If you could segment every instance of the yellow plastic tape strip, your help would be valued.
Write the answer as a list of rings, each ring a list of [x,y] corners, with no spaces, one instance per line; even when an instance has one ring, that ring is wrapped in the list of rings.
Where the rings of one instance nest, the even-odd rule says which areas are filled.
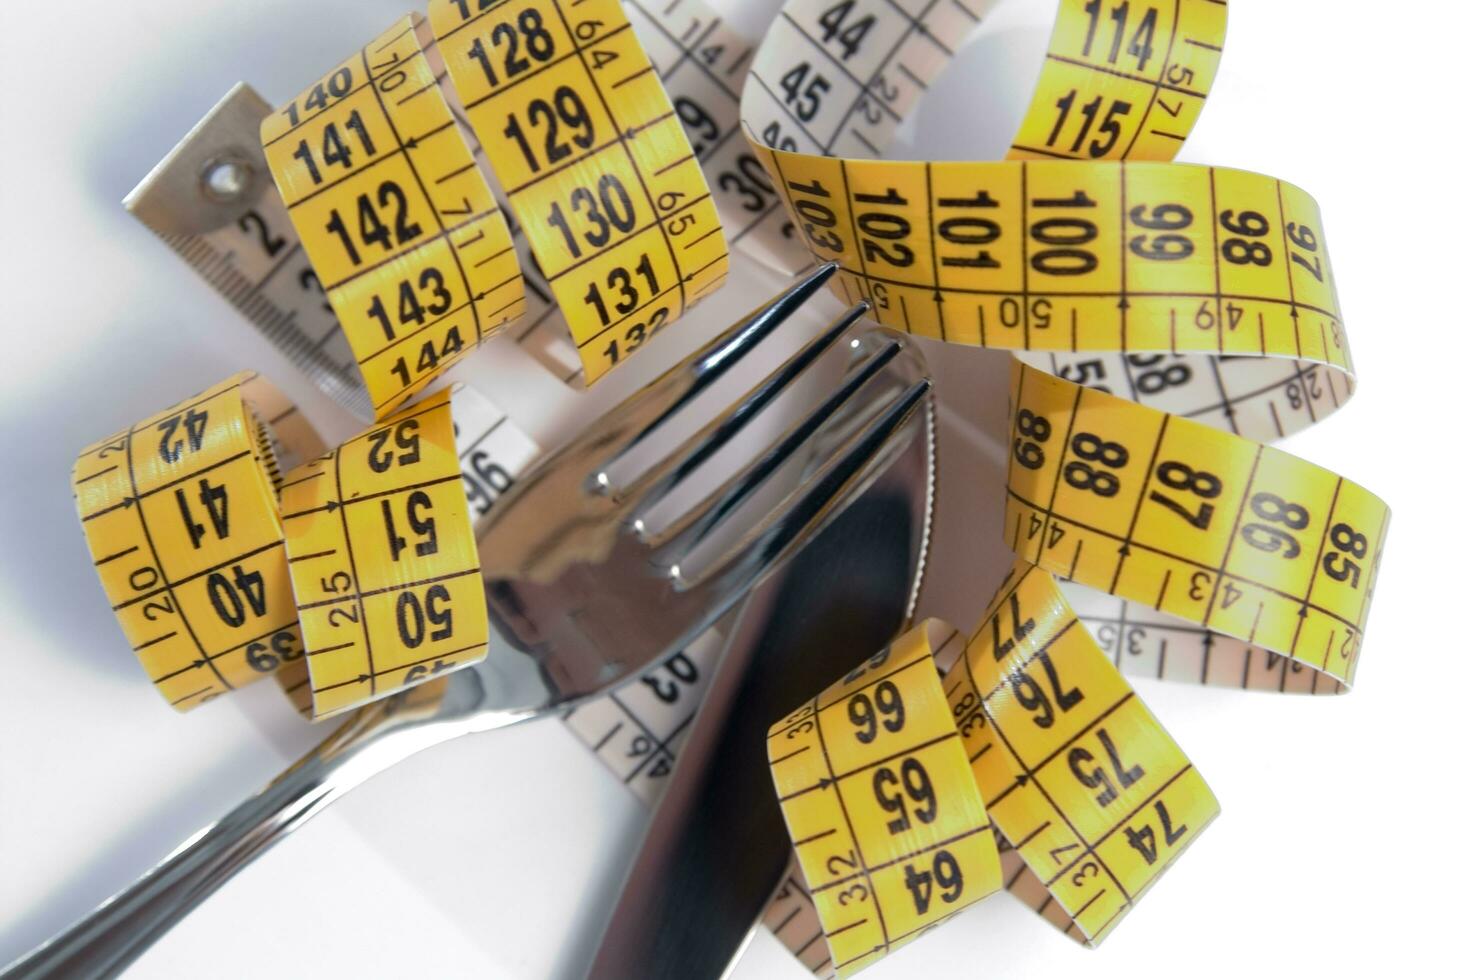
[[[1050,575],[1020,562],[960,656],[961,635],[936,619],[921,624],[771,729],[768,751],[780,802],[838,974],[846,977],[1004,885],[996,838],[1008,846],[1008,888],[1044,893],[1033,906],[1058,926],[1086,943],[1098,942],[1218,811],[1217,802],[1191,764],[1111,665],[1066,605]],[[944,679],[938,681],[938,661],[952,661]]]
[[[1034,908],[1081,941],[1096,944],[1217,813],[1220,807],[1202,778],[1101,651],[1065,601],[1050,574],[1021,562],[1015,567],[968,645],[943,682],[975,777],[994,823],[1024,866],[1012,868],[1007,886],[1012,890],[1043,884],[1051,902]]]
[[[904,635],[776,725],[768,736],[768,752],[779,800],[839,975],[860,969],[1001,886],[1000,864],[987,811],[939,678],[933,654],[956,633],[938,620],[929,620]]]
[[[1006,526],[1012,548],[1025,559],[1076,583],[1090,586],[1306,664],[1346,685],[1351,682],[1389,515],[1388,507],[1362,487],[1277,449],[1067,382],[1023,364],[1016,364],[1011,402],[1013,429]],[[1243,666],[1233,660],[1215,666],[1210,653],[1203,658],[1204,677],[1228,667],[1230,684]]]
[[[727,248],[713,201],[680,122],[618,0],[511,0],[472,4],[465,0],[431,0],[428,13],[457,93],[578,344],[586,378],[596,380],[725,279]]]
[[[1218,69],[1227,27],[1227,0],[1137,0],[1124,6],[1077,0],[1061,5],[1029,109],[1007,155],[1012,159],[1148,160],[1173,160],[1198,118]]]
[[[1007,163],[914,163],[873,160],[980,17],[965,5],[791,0],[755,57],[742,99],[744,129],[814,258],[841,263],[836,289],[892,326],[946,341],[1019,351],[1011,393],[1007,533],[1022,560],[945,684],[1005,855],[1006,886],[1080,941],[1098,942],[1218,809],[1204,783],[1095,644],[1089,626],[1121,657],[1140,657],[1145,626],[1175,634],[1171,675],[1200,682],[1311,691],[1343,691],[1353,674],[1388,521],[1387,506],[1354,483],[1253,441],[1283,435],[1332,412],[1352,393],[1351,366],[1318,208],[1303,190],[1255,173],[1154,162],[1171,158],[1199,113],[1219,63],[1227,5],[1207,0],[1061,3],[1045,67]],[[1098,588],[1118,617],[1080,621],[1049,573],[1066,578],[1072,595]],[[834,932],[848,923],[820,902],[820,916],[842,974],[872,960]],[[785,805],[805,875],[822,873],[803,858],[809,824]],[[859,839],[886,861],[884,834]],[[1162,639],[1155,673],[1166,675],[1167,643]],[[780,797],[792,790],[776,765]]]
[[[1011,349],[1064,377],[1260,439],[1277,438],[1330,413],[1352,393],[1351,367],[1317,209],[1307,194],[1270,178],[1217,168],[1001,163],[874,163],[897,125],[975,25],[979,15],[962,4],[883,5],[798,0],[789,4],[757,56],[742,101],[748,138],[782,191],[812,253],[847,267],[836,283],[848,301],[866,297],[887,324],[952,341]],[[1160,159],[1184,139],[1213,78],[1226,27],[1226,5],[1208,0],[1144,2],[1109,12],[1084,1],[1062,4],[1044,72],[1012,157]]]
[[[728,245],[788,274],[813,261],[799,244],[776,191],[740,133],[740,87],[756,45],[700,4],[683,0],[624,0],[623,8],[704,172]],[[527,288],[527,314],[511,329],[519,345],[568,383],[582,373],[581,356],[569,341],[567,327],[519,225],[511,222]]]
[[[625,8],[667,92],[706,174],[730,246],[788,275],[813,262],[811,257],[799,242],[777,190],[741,134],[740,97],[750,64],[758,45],[728,24],[698,0],[625,0]]]
[[[396,414],[330,452],[288,473],[282,489],[282,514],[288,560],[306,647],[314,718],[326,717],[485,657],[489,626],[479,562],[456,447],[448,391],[443,391]]]
[[[817,255],[841,262],[841,287],[850,301],[871,298],[878,319],[900,329],[957,343],[1018,350],[1211,352],[1240,356],[1276,356],[1320,363],[1345,373],[1351,372],[1316,206],[1304,192],[1274,179],[1237,171],[1172,164],[1086,165],[1077,162],[897,163],[765,153]]]
[[[261,135],[269,168],[361,370],[377,419],[390,414],[497,328],[522,314],[522,282],[506,223],[438,84],[438,67],[422,43],[423,19],[406,17],[262,122]]]
[[[250,372],[232,377],[81,451],[71,479],[87,544],[103,586],[124,633],[158,691],[181,712],[273,672],[283,662],[301,657],[303,649],[278,512],[278,453],[299,459],[322,451],[318,437],[292,405],[264,379]]]
[[[505,412],[470,386],[458,385],[451,389],[450,401],[461,480],[474,529],[540,452],[537,444],[516,426]],[[308,662],[298,658],[275,673],[279,685],[298,711],[310,719],[313,715],[313,699]]]

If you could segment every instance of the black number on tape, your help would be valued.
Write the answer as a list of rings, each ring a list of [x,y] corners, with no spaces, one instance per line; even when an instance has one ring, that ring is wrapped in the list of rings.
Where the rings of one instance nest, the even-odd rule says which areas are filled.
[[[227,491],[224,485],[212,486],[206,478],[199,481],[198,500],[204,507],[217,538],[222,540],[229,536],[228,505]],[[185,489],[181,487],[175,489],[175,497],[187,532],[195,549],[199,549],[206,533],[206,527],[195,520]]]
[[[1099,728],[1096,734],[1108,758],[1115,777],[1114,782],[1097,763],[1094,754],[1082,746],[1073,747],[1067,755],[1068,766],[1079,782],[1088,789],[1101,791],[1096,795],[1096,802],[1102,807],[1107,807],[1118,798],[1120,792],[1128,789],[1144,776],[1144,771],[1140,765],[1125,765],[1113,740],[1104,728]]]
[[[239,563],[231,569],[233,578],[229,578],[222,572],[212,572],[207,579],[207,592],[212,605],[222,622],[234,629],[244,625],[248,612],[258,618],[266,614],[265,582],[260,571],[246,572]]]
[[[931,823],[938,814],[937,799],[929,775],[921,762],[913,757],[908,757],[901,762],[898,773],[887,765],[877,768],[872,781],[872,789],[881,810],[897,815],[887,823],[887,828],[894,836],[910,829],[912,817],[923,823]],[[908,798],[913,805],[908,813],[907,804]]]
[[[918,915],[924,915],[929,909],[933,892],[933,881],[940,890],[938,895],[944,903],[953,903],[961,896],[964,884],[961,868],[956,859],[949,851],[942,849],[932,854],[932,864],[929,870],[917,871],[913,865],[908,863],[905,868],[904,884],[911,894]]]
[[[428,631],[428,639],[441,640],[451,637],[453,630],[453,616],[449,604],[452,598],[449,591],[443,584],[433,584],[426,590],[423,602],[411,589],[401,592],[396,602],[396,622],[401,640],[406,648],[418,648],[427,637],[427,622],[435,628]]]
[[[387,472],[396,463],[402,467],[420,462],[419,421],[413,418],[400,421],[394,427],[377,430],[368,435],[369,449],[367,459],[370,469],[377,473]],[[392,436],[394,448],[387,446]],[[396,455],[395,448],[399,451]]]
[[[323,130],[320,157],[323,167],[337,165],[347,169],[352,166],[352,151],[340,133],[336,123],[328,123]],[[376,149],[359,112],[355,109],[343,125],[356,135],[365,156],[374,156]],[[300,139],[293,156],[304,164],[313,183],[318,185],[323,179],[317,160],[306,139]]]
[[[901,731],[905,723],[905,707],[898,689],[892,681],[884,680],[876,686],[873,700],[866,692],[859,692],[850,698],[847,707],[848,718],[856,727],[855,738],[863,744],[872,743],[877,736],[880,726],[893,733]],[[882,719],[877,714],[887,716]]]
[[[542,161],[536,156],[520,121],[514,113],[510,113],[503,134],[517,143],[531,172],[538,173],[544,165],[552,165],[570,156],[573,152],[569,143],[586,150],[593,146],[594,136],[593,122],[581,98],[575,90],[563,84],[555,89],[551,102],[540,98],[531,99],[525,111],[529,129],[542,124],[546,126]],[[565,140],[559,138],[560,127],[566,127],[575,132]]]
[[[422,540],[416,542],[414,546],[415,554],[422,558],[438,552],[438,540],[435,519],[428,514],[433,508],[433,501],[427,493],[420,489],[410,493],[406,499],[405,508],[406,518],[412,534],[419,536]],[[409,545],[406,539],[398,533],[392,507],[388,499],[381,499],[381,511],[385,525],[392,560],[398,561],[401,554]]]
[[[351,263],[356,266],[362,263],[359,245],[380,245],[386,252],[413,241],[423,233],[422,225],[408,219],[408,200],[403,190],[395,181],[383,181],[374,196],[364,193],[357,196],[358,235],[356,241],[338,209],[334,208],[326,225],[326,230],[337,235]],[[386,223],[379,211],[393,206],[391,221]]]

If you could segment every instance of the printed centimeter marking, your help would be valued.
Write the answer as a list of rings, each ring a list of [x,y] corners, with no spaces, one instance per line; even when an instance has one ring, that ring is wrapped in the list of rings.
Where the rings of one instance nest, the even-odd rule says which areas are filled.
[[[523,470],[537,458],[540,450],[536,443],[514,424],[504,411],[472,387],[457,384],[449,393],[460,478],[467,498],[473,525],[487,515],[503,493],[510,489]],[[298,711],[309,718],[313,717],[313,695],[307,659],[298,659],[276,673],[279,685]],[[290,561],[294,565],[331,557],[337,552],[326,550],[295,555]],[[426,671],[415,674],[415,678],[430,677],[445,671],[450,663],[441,656]],[[327,479],[327,468],[319,466],[294,480],[300,482]],[[415,689],[414,702],[428,704],[434,699],[430,693],[417,693],[433,686],[427,679]],[[415,626],[415,613],[406,603],[407,626]],[[385,448],[397,439],[385,439]],[[379,674],[369,684],[376,687]],[[418,433],[418,428],[405,437]]]
[[[454,0],[431,0],[429,15],[452,81],[478,140],[484,147],[579,348],[586,379],[593,382],[725,279],[726,249],[717,212],[681,124],[617,0],[588,0],[574,5],[552,0],[505,0],[475,10]]]
[[[1349,372],[1350,364],[1322,240],[1318,210],[1308,194],[1270,178],[1238,171],[1173,164],[1083,165],[1077,162],[907,163],[820,158],[758,150],[781,181],[815,256],[840,261],[847,288],[874,301],[880,321],[910,332],[956,342],[1008,349],[1080,351],[1138,350],[1282,357],[1318,362]],[[1271,229],[1289,229],[1305,247],[1267,242]]]
[[[302,657],[302,645],[277,509],[277,466],[268,419],[281,422],[283,451],[293,454],[320,448],[316,436],[284,398],[253,372],[235,376],[81,452],[73,470],[73,486],[84,533],[100,579],[126,637],[156,688],[177,710],[187,710],[274,671],[282,662]]]
[[[932,653],[956,632],[935,620],[923,623],[772,728],[768,740],[770,764],[782,809],[838,974],[845,976],[876,960],[967,905],[999,889],[1001,882],[994,833],[939,680]]]
[[[1067,578],[1295,659],[1348,685],[1354,669],[1388,518],[1386,505],[1359,486],[1293,456],[1208,427],[1065,382],[1021,363],[1015,366],[1011,411],[1013,451],[1005,525],[1018,535],[1012,543],[1020,555]]]
[[[286,475],[282,497],[282,517],[291,577],[300,612],[314,718],[326,717],[485,657],[489,629],[483,588],[451,416],[451,393],[443,390]]]
[[[267,160],[289,214],[349,342],[378,417],[391,413],[497,328],[522,314],[522,281],[508,230],[489,186],[462,135],[421,38],[429,30],[420,17],[410,15],[263,122],[261,136]]]
[[[1061,590],[1083,624],[1091,631],[1095,641],[1123,674],[1191,683],[1287,693],[1338,694],[1348,690],[1345,684],[1288,656],[1212,633],[1170,614],[1067,581],[1060,582]]]
[[[1049,917],[1087,943],[1098,942],[1218,811],[1216,800],[1194,768],[1102,653],[1060,596],[1057,585],[1046,571],[1020,563],[943,682],[991,818],[1058,906]]]

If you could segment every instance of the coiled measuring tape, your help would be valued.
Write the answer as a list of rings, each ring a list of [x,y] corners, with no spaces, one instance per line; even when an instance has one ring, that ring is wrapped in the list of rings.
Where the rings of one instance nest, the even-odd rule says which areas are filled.
[[[538,448],[492,403],[468,388],[440,392],[325,454],[319,437],[294,406],[263,378],[248,372],[225,381],[82,451],[74,469],[73,484],[89,551],[126,636],[160,693],[179,710],[189,710],[229,690],[274,673],[303,713],[322,719],[484,657],[488,624],[471,527],[535,456]]]
[[[407,17],[262,123],[268,166],[359,363],[378,417],[397,407],[494,329],[522,314],[522,280],[508,230],[459,121],[459,109],[500,180],[543,276],[574,334],[587,380],[594,381],[723,280],[726,246],[704,181],[672,111],[617,2],[485,4],[431,3],[428,21]]]
[[[493,331],[522,313],[522,283],[505,220],[461,133],[422,35],[423,22],[411,16],[403,19],[261,123],[261,139],[267,163],[294,226],[354,354],[377,419],[390,414]]]
[[[126,207],[162,238],[326,392],[363,419],[372,416],[372,406],[352,350],[322,289],[322,279],[304,252],[255,135],[273,111],[268,104],[243,83],[226,95],[128,197]],[[708,178],[709,190],[728,243],[786,273],[811,261],[796,239],[775,189],[741,136],[738,103],[741,83],[756,46],[706,11],[678,3],[658,6],[632,0],[623,7]],[[504,203],[500,210],[510,232],[524,284],[523,314],[506,329],[512,340],[564,382],[574,383],[584,369],[564,316],[517,217]],[[461,135],[487,178],[493,175],[485,153],[460,108],[446,76],[439,94],[460,123]],[[506,196],[494,178],[491,189],[503,203]],[[358,151],[348,143],[349,160]],[[299,97],[304,104],[314,88]]]
[[[1044,70],[1006,163],[878,162],[898,122],[981,16],[965,4],[790,1],[755,57],[741,103],[745,131],[815,258],[840,262],[839,289],[847,301],[866,299],[882,323],[946,341],[1021,351],[1011,385],[1006,531],[1020,560],[961,655],[941,655],[947,628],[924,624],[773,728],[769,749],[776,787],[838,974],[854,973],[987,893],[1005,886],[1078,941],[1098,943],[1219,810],[1202,778],[1113,667],[1052,576],[1107,594],[1093,605],[1096,633],[1138,672],[1279,690],[1344,691],[1353,674],[1389,516],[1385,504],[1354,483],[1253,440],[1282,435],[1326,415],[1351,394],[1351,368],[1317,206],[1299,188],[1246,172],[1145,161],[1170,159],[1196,119],[1216,70],[1226,27],[1226,4],[1209,0],[1061,3]],[[1152,658],[1141,657],[1147,625],[1174,636],[1170,672],[1166,639]],[[956,658],[937,687],[935,664]]]
[[[86,541],[104,590],[130,644],[157,690],[181,712],[271,673],[283,662],[301,658],[303,650],[277,503],[280,456],[292,461],[318,454],[322,447],[317,435],[288,401],[260,376],[244,372],[82,450],[71,478]]]
[[[130,196],[128,205],[331,394],[361,415],[387,416],[490,335],[528,311],[524,282],[537,301],[517,340],[564,379],[596,380],[724,281],[727,251],[714,206],[679,124],[617,1],[579,3],[577,12],[551,0],[533,5],[433,4],[428,22],[412,14],[272,114],[251,90],[238,86]],[[524,243],[518,250],[492,188],[505,189]],[[557,342],[547,310],[556,304],[577,345]],[[242,129],[259,118],[265,154],[241,140]],[[498,167],[492,167],[478,137],[491,141]]]
[[[473,528],[485,518],[499,497],[510,488],[520,474],[540,453],[537,444],[513,423],[504,411],[469,386],[457,386],[450,391],[450,403],[453,414],[454,443],[459,462],[461,483],[466,496]],[[306,659],[294,659],[276,672],[278,684],[301,714],[310,719],[328,716],[315,713],[313,679]],[[404,672],[409,684],[428,683],[453,665],[441,655],[427,664],[413,658]],[[405,611],[408,626],[419,629],[412,603],[425,609],[424,603],[407,598]],[[394,686],[384,683],[382,671],[369,684],[374,691],[392,692]],[[436,614],[444,619],[443,597],[436,597]],[[430,651],[422,642],[414,648]],[[398,631],[398,607],[394,628]],[[470,662],[463,658],[454,665]],[[325,678],[320,684],[335,683]],[[378,665],[383,666],[381,650]],[[370,441],[379,438],[371,433]],[[400,637],[401,650],[405,639]]]
[[[288,561],[306,648],[314,717],[327,717],[485,656],[489,628],[482,580],[452,427],[448,390],[399,412],[331,452],[290,471],[282,486],[281,506]]]

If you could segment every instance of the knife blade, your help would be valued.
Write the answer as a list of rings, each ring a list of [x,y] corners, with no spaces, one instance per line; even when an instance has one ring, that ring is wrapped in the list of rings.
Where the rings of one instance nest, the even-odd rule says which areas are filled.
[[[687,980],[722,977],[740,954],[786,868],[791,849],[768,771],[765,738],[767,726],[893,638],[909,617],[925,555],[931,503],[930,438],[917,438],[870,488],[748,601],[641,845],[587,974],[593,980],[678,977]]]

